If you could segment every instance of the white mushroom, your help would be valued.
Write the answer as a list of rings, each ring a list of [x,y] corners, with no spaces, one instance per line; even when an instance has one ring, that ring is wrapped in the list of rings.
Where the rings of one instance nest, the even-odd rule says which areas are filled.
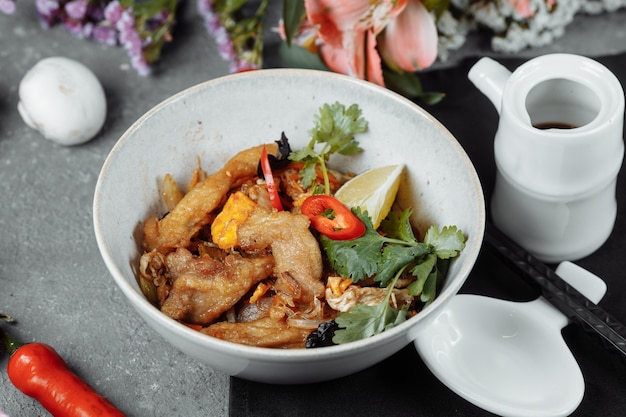
[[[25,123],[38,131],[46,138],[54,141],[63,145],[75,145],[83,143],[93,138],[101,129],[104,123],[106,115],[106,98],[101,84],[92,71],[84,65],[76,61],[62,57],[50,57],[40,61],[30,70],[26,74],[20,83],[18,110]]]

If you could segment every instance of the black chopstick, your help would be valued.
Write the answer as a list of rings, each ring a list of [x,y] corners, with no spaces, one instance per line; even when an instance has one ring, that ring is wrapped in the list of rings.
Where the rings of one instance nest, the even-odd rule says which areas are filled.
[[[529,253],[492,224],[487,224],[485,236],[485,242],[489,244],[506,260],[522,273],[523,277],[539,285],[543,297],[571,320],[580,324],[588,332],[593,333],[599,336],[604,346],[622,354],[622,359],[626,359],[626,327],[603,309],[592,302],[562,279],[554,270]]]

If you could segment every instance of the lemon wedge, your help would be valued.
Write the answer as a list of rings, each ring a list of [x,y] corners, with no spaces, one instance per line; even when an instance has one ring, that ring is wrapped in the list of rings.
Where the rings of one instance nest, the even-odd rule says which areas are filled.
[[[350,208],[359,206],[363,211],[367,211],[372,221],[374,228],[377,228],[390,211],[398,191],[404,167],[404,164],[373,168],[356,176],[348,181],[339,188],[335,194],[337,199]]]

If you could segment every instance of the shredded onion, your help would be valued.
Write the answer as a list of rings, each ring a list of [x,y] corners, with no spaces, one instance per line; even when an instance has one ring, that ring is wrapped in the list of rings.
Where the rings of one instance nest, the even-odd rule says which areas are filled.
[[[290,327],[308,329],[317,329],[319,325],[322,321],[320,320],[306,319],[302,319],[298,318],[288,317],[287,319],[287,323]]]

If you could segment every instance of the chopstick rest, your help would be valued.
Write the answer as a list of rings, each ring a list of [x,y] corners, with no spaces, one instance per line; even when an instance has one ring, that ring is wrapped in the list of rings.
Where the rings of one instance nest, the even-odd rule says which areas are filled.
[[[567,317],[573,321],[579,323],[588,332],[599,336],[604,346],[621,354],[622,359],[626,359],[626,327],[602,308],[584,296],[566,282],[552,269],[529,253],[493,225],[487,224],[485,236],[485,241],[520,272],[524,278],[535,284],[539,285],[542,295],[546,299]]]

